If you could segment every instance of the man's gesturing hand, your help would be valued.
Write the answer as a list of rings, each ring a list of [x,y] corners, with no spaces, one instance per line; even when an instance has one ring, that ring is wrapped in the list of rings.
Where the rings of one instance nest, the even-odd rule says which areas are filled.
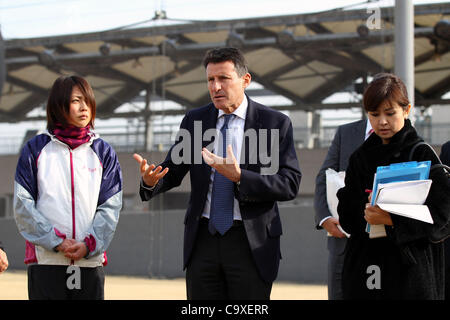
[[[228,144],[227,151],[227,157],[225,158],[220,157],[210,152],[208,149],[204,148],[202,150],[202,155],[205,162],[216,170],[225,177],[234,182],[240,181],[241,175],[241,170],[232,150],[232,146]]]
[[[0,273],[6,270],[7,269],[9,264],[6,253],[1,249],[0,250]]]
[[[154,164],[149,165],[147,164],[147,160],[142,158],[142,156],[138,154],[134,154],[133,157],[139,164],[140,166],[140,172],[144,182],[146,185],[152,187],[156,185],[161,178],[165,176],[165,174],[170,170],[166,167],[163,171],[161,166],[156,167]]]

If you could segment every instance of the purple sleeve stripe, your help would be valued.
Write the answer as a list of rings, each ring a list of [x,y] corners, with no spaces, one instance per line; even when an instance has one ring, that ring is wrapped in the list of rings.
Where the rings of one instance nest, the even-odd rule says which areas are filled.
[[[112,147],[102,139],[95,139],[91,147],[97,155],[103,168],[103,172],[98,202],[98,206],[102,204],[117,193],[122,191],[122,174],[120,166],[117,155]]]
[[[50,137],[44,134],[42,134],[32,138],[26,143],[22,149],[18,162],[15,175],[15,181],[28,191],[36,202],[37,196],[37,162],[40,154],[45,145],[50,141]]]

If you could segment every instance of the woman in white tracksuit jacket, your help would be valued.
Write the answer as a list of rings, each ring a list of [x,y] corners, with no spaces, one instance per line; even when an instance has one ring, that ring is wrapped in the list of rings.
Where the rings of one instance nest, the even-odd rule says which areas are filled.
[[[34,137],[26,143],[21,152],[16,169],[14,189],[14,200],[15,218],[20,234],[26,239],[25,262],[28,266],[28,291],[30,299],[104,299],[104,276],[103,267],[107,262],[106,251],[113,237],[117,225],[122,204],[122,177],[117,155],[111,146],[96,135],[92,130],[94,122],[96,105],[92,88],[83,78],[76,76],[62,76],[54,82],[47,102],[47,131]]]

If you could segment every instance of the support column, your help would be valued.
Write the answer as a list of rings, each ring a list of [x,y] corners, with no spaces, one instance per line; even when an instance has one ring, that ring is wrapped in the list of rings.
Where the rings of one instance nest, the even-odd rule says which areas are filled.
[[[403,80],[407,88],[409,99],[412,105],[414,106],[414,90],[415,86],[414,81],[414,9],[413,0],[396,0],[395,5],[395,13],[394,17],[395,29],[395,74]]]
[[[5,53],[5,47],[3,39],[1,33],[1,29],[0,32],[0,99],[2,94],[2,90],[6,77],[6,72]]]

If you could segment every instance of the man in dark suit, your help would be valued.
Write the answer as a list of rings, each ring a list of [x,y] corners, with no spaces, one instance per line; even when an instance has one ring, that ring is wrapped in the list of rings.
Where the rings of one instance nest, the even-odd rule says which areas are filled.
[[[440,158],[443,164],[450,166],[450,141],[448,141],[442,145],[441,150]]]
[[[344,257],[344,251],[347,239],[344,233],[338,228],[339,224],[338,219],[334,218],[331,213],[328,206],[326,191],[326,171],[329,167],[337,172],[346,170],[350,156],[364,141],[370,134],[372,129],[368,120],[360,120],[345,125],[339,126],[320,170],[316,178],[316,185],[314,203],[316,228],[320,229],[324,228],[328,233],[327,247],[329,252],[328,263],[328,298],[331,300],[339,300],[343,298],[342,294],[341,279]]]
[[[188,299],[269,299],[273,282],[276,278],[281,257],[280,246],[281,224],[277,202],[293,199],[297,196],[301,175],[294,146],[292,124],[287,116],[253,101],[244,92],[251,80],[244,57],[237,48],[221,48],[208,51],[204,58],[208,87],[212,103],[188,112],[181,123],[179,136],[162,164],[157,167],[135,153],[134,157],[139,163],[142,176],[140,194],[144,201],[179,185],[186,174],[190,171],[191,195],[185,218],[184,249],[184,264]]]
[[[445,300],[450,300],[450,238],[449,238],[444,241],[445,260]],[[442,145],[441,150],[440,158],[442,163],[448,166],[450,166],[450,141],[448,141]]]

